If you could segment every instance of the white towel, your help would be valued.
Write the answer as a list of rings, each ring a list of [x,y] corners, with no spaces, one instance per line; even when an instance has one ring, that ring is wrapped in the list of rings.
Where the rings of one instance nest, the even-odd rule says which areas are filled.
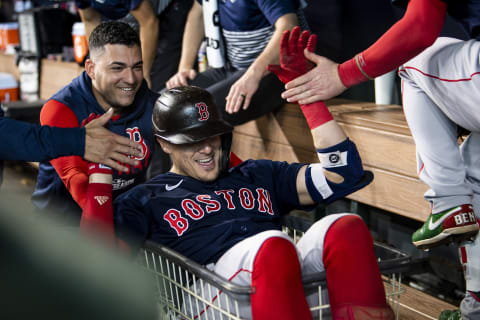
[[[203,0],[203,14],[205,34],[207,42],[206,54],[207,56],[208,64],[210,67],[219,68],[225,66],[224,46],[223,41],[221,35],[221,30],[219,20],[218,4],[217,0]]]

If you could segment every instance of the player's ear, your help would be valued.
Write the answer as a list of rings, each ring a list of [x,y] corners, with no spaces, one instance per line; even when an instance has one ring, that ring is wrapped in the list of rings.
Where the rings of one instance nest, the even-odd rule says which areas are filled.
[[[159,144],[164,152],[168,154],[171,154],[171,151],[170,144],[164,140],[160,138],[156,137],[156,140]]]
[[[85,70],[88,76],[93,80],[95,79],[95,74],[94,70],[95,64],[91,59],[87,59],[85,62]]]

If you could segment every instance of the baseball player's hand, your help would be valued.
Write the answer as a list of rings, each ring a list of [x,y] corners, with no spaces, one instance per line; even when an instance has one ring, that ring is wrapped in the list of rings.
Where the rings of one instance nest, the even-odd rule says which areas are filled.
[[[248,69],[231,87],[229,92],[226,98],[227,103],[225,108],[226,112],[230,114],[238,112],[241,108],[245,110],[249,107],[252,97],[257,90],[259,86],[260,81],[263,75],[259,73],[252,69]]]
[[[197,74],[195,70],[193,69],[184,69],[186,70],[181,70],[179,71],[168,80],[166,84],[167,89],[169,89],[180,86],[186,86],[188,85],[188,81],[187,79],[193,80],[196,76]]]
[[[127,155],[138,157],[142,156],[141,146],[137,143],[125,137],[113,133],[104,127],[113,115],[113,109],[109,109],[106,113],[99,117],[93,114],[92,114],[81,124],[86,127],[85,148],[84,159],[85,159],[91,162],[102,163],[114,169],[121,171],[128,171],[128,168],[119,164],[118,162],[128,164],[133,166],[138,165],[138,160],[128,157]]]
[[[298,26],[293,28],[291,34],[289,30],[284,31],[280,43],[280,65],[269,65],[267,70],[274,72],[283,83],[287,83],[296,78],[302,75],[315,66],[305,58],[304,51],[314,52],[317,38],[316,35],[310,35],[309,31],[304,31],[300,34],[301,29]]]
[[[318,101],[326,100],[334,97],[342,93],[347,89],[341,81],[338,71],[338,64],[324,57],[315,54],[304,49],[305,58],[317,65],[314,68],[305,74],[289,82],[285,86],[287,90],[280,96],[290,102],[297,102],[300,104],[309,104]]]

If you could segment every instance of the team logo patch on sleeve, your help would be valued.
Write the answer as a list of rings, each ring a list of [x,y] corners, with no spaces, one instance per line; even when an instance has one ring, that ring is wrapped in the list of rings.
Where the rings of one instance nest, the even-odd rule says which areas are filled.
[[[348,165],[347,156],[347,151],[335,151],[333,152],[323,153],[319,153],[317,154],[319,158],[320,162],[324,168],[330,168],[339,167],[343,166]]]

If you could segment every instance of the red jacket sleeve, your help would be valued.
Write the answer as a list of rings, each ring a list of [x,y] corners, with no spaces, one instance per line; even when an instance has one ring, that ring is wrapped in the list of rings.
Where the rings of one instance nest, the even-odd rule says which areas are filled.
[[[441,31],[445,20],[447,9],[447,4],[440,0],[410,0],[405,15],[371,46],[367,49],[353,58],[341,64],[338,69],[341,80],[346,87],[350,87],[357,84],[384,74],[395,69],[420,53],[435,42]]]
[[[243,162],[233,151],[232,153],[231,151],[230,156],[229,168],[232,168],[242,163]]]
[[[83,209],[85,201],[87,187],[88,183],[87,162],[78,156],[65,156],[49,161],[53,166],[72,196],[79,206]],[[66,128],[79,127],[79,122],[73,111],[63,104],[54,100],[48,100],[42,108],[40,115],[40,121],[42,125],[47,125]]]

